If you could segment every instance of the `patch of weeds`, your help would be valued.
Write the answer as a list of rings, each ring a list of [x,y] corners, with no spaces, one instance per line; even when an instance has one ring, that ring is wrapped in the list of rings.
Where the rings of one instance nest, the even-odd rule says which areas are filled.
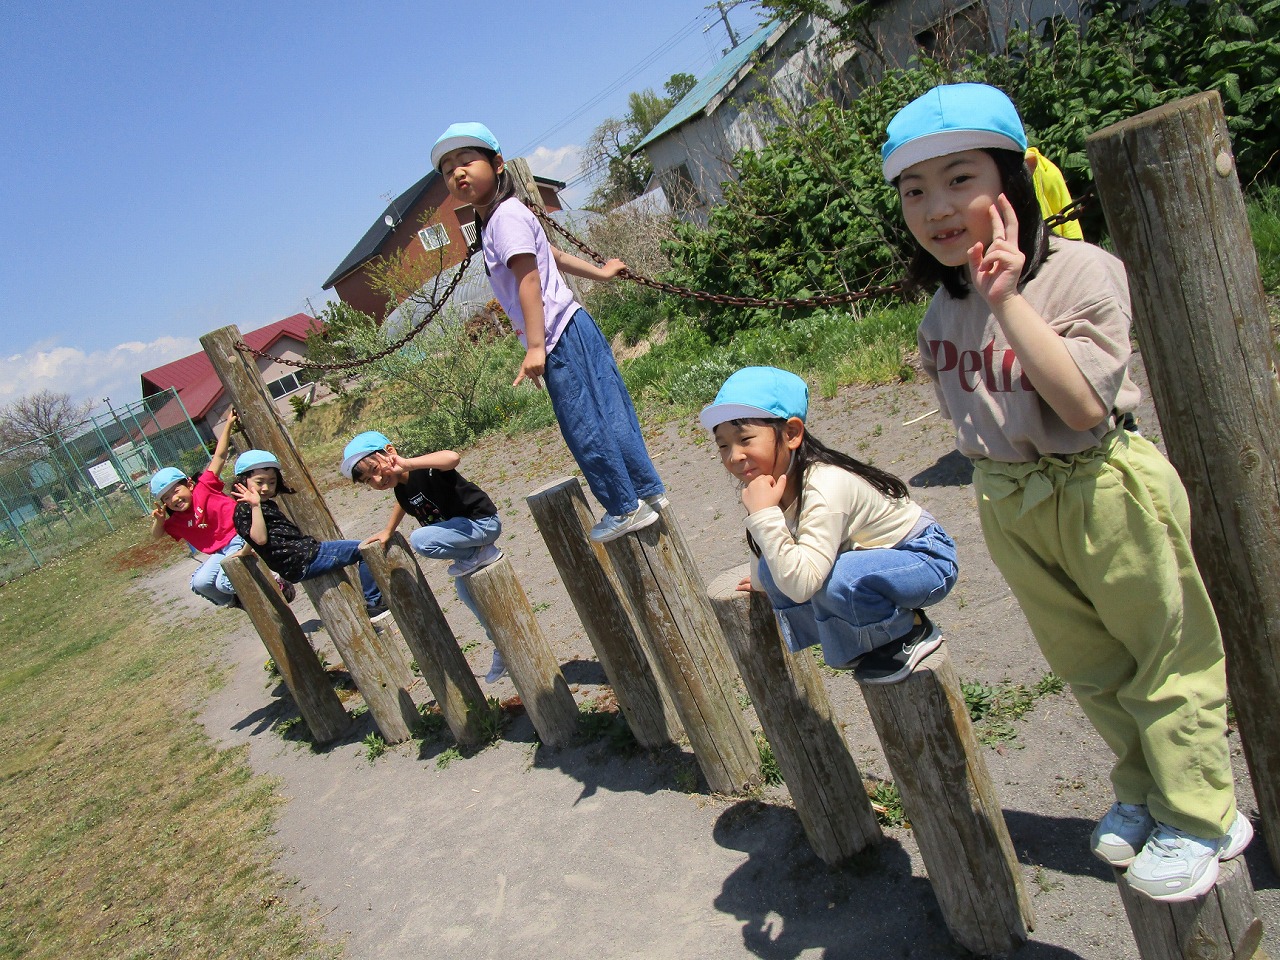
[[[273,658],[268,657],[263,664],[263,669],[267,674],[269,682],[275,682],[281,680],[281,675],[277,666]]]
[[[1004,680],[992,686],[978,681],[962,681],[961,689],[969,715],[974,724],[976,737],[983,745],[994,746],[1014,740],[1018,734],[1014,724],[1032,709],[1039,698],[1061,692],[1065,685],[1060,678],[1049,672],[1031,686]]]
[[[756,731],[754,735],[758,748],[761,772],[764,784],[776,786],[783,784],[783,778],[774,751],[762,731]]]
[[[308,739],[309,731],[301,716],[294,716],[285,719],[275,724],[274,730],[282,739],[295,741]]]
[[[476,640],[471,640],[462,645],[460,649],[463,654],[466,654],[480,646],[480,641]]]
[[[532,610],[535,614],[543,612],[547,610],[551,607],[551,603],[546,601],[540,601],[532,605]]]
[[[462,758],[462,754],[457,745],[453,745],[440,752],[436,759],[435,765],[437,770],[446,770],[454,761]]]
[[[1032,877],[1033,881],[1041,893],[1047,893],[1059,889],[1063,889],[1064,885],[1061,881],[1052,879],[1047,873],[1042,865],[1036,864],[1033,870]]]
[[[903,807],[901,795],[896,783],[887,779],[863,783],[877,820],[881,826],[910,828],[910,824]]]
[[[386,742],[379,734],[371,732],[364,738],[362,742],[365,748],[365,758],[371,764],[384,754],[387,748]]]
[[[696,793],[698,786],[698,769],[695,761],[688,761],[680,764],[675,770],[674,779],[676,789],[685,793]]]
[[[361,718],[368,713],[368,705],[363,703],[352,708],[350,715],[353,720]]]
[[[749,695],[739,681],[735,694],[736,699],[742,709],[746,709],[752,705],[752,701]]]
[[[419,705],[419,719],[415,722],[414,734],[424,741],[433,741],[439,739],[447,728],[447,723],[438,705],[424,704]]]
[[[499,739],[502,733],[511,721],[511,715],[496,698],[491,696],[486,699],[486,708],[480,715],[480,729],[485,743],[492,743]]]
[[[411,671],[414,676],[422,676],[421,670],[415,658],[410,660],[410,667]]]

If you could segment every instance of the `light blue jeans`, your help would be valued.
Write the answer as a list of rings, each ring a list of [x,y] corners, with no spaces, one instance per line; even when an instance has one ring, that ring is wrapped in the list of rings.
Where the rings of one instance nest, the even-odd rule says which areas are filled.
[[[562,333],[553,350],[547,355],[544,381],[563,437],[593,494],[609,514],[620,516],[634,512],[640,499],[662,494],[665,488],[649,456],[631,400],[608,343],[587,311],[579,308]]]
[[[219,606],[230,606],[235,599],[236,591],[222,568],[224,558],[237,552],[244,547],[245,541],[237,533],[223,548],[208,555],[191,577],[190,586],[193,592]]]
[[[935,604],[946,596],[956,582],[958,572],[955,543],[936,522],[931,522],[916,534],[890,548],[851,550],[838,555],[829,577],[809,601],[797,604],[778,589],[764,561],[759,564],[758,576],[773,605],[786,646],[793,652],[821,643],[824,660],[834,666],[841,666],[874,649],[906,635],[914,623],[914,610]]]
[[[359,575],[366,605],[369,608],[382,606],[382,595],[367,565],[362,559],[359,548],[361,541],[354,540],[320,541],[320,551],[307,569],[301,580],[311,579],[337,568],[359,563]]]
[[[493,516],[476,519],[457,517],[434,524],[422,526],[410,534],[410,542],[415,552],[431,558],[461,560],[471,558],[483,547],[496,541],[501,533],[501,521],[497,514]],[[460,600],[481,625],[492,644],[492,636],[485,620],[480,614],[467,586],[467,577],[454,577],[455,589]]]

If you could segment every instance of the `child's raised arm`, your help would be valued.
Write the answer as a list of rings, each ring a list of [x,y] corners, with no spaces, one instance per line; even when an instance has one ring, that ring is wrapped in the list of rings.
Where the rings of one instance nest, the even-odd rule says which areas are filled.
[[[220,475],[225,465],[229,447],[229,438],[238,420],[235,410],[232,408],[220,434],[214,451],[208,466],[207,470],[216,476]]]
[[[456,469],[460,462],[460,455],[451,450],[441,450],[410,458],[401,457],[398,453],[388,455],[393,467],[408,471],[424,469],[431,469],[447,471]]]
[[[156,501],[153,506],[150,532],[152,537],[159,538],[166,536],[164,525],[167,515],[165,508],[159,501]]]
[[[618,274],[627,267],[621,259],[611,259],[602,265],[591,263],[552,246],[552,256],[558,268],[563,272],[578,277],[595,281],[613,280]]]
[[[385,546],[390,537],[394,534],[406,514],[402,506],[397,502],[393,509],[390,519],[384,529],[362,541],[362,546],[375,543],[379,543]]]

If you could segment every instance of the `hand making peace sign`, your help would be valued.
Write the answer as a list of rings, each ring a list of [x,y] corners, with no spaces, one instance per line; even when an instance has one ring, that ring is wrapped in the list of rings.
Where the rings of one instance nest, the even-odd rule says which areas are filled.
[[[1016,213],[1006,196],[1002,192],[990,209],[992,239],[985,251],[982,243],[975,243],[968,251],[970,270],[975,287],[987,303],[994,308],[1018,293],[1019,282],[1026,258],[1018,246],[1019,225]]]

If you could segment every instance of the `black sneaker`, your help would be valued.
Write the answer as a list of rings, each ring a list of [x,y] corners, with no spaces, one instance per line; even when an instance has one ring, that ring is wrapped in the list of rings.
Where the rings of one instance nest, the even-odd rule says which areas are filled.
[[[373,623],[378,623],[390,615],[389,609],[385,604],[381,603],[376,605],[366,605],[366,611]]]
[[[864,684],[890,684],[899,682],[909,676],[916,666],[941,645],[943,638],[939,629],[922,611],[916,610],[916,615],[920,620],[905,636],[873,650],[859,658],[854,669],[855,680]]]

